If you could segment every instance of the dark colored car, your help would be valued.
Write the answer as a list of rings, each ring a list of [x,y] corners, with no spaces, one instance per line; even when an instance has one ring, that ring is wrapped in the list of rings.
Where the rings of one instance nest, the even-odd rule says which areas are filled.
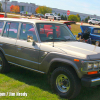
[[[38,17],[41,18],[39,17],[44,18],[46,17],[42,14],[34,14],[35,17]]]
[[[84,37],[84,35],[86,35],[88,33],[89,34],[89,38],[88,39],[90,39],[92,41],[90,42],[91,44],[95,44],[97,45],[100,46],[100,28],[92,27],[91,26],[83,26],[84,25],[80,26],[81,30],[83,31],[81,33],[78,33],[78,37]],[[97,44],[96,43],[97,43]]]

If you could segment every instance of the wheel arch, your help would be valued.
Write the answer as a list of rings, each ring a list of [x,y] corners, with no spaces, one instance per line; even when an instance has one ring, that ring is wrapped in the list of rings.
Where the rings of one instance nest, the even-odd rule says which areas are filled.
[[[49,66],[48,75],[50,75],[53,72],[53,70],[55,70],[56,68],[63,66],[67,68],[69,68],[77,74],[78,77],[81,78],[81,74],[77,65],[71,61],[69,60],[65,60],[65,59],[59,59],[59,58],[52,61],[51,62]],[[59,59],[59,60],[58,59]]]

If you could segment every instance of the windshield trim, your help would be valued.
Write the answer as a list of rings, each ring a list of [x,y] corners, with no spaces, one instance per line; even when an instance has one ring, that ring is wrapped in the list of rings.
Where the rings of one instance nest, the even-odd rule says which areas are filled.
[[[64,42],[69,41],[76,41],[76,39],[72,32],[71,31],[65,24],[55,23],[47,23],[43,22],[45,23],[36,23],[37,33],[38,31],[39,36],[41,42],[59,42],[64,41],[62,42],[66,41]],[[64,26],[64,28],[66,28],[66,29],[69,33],[70,35],[71,33],[72,39],[68,39],[62,40],[63,39],[55,41],[55,37],[54,40],[50,41],[42,41],[41,38],[39,30],[38,30],[39,24],[47,24],[45,25],[49,24],[48,25],[54,24],[60,26]]]

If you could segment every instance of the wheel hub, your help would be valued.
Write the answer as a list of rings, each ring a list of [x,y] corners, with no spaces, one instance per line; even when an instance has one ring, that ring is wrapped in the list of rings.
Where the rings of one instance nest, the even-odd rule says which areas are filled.
[[[70,82],[67,76],[63,74],[61,74],[57,77],[56,81],[56,85],[59,91],[64,93],[68,91],[70,87]]]

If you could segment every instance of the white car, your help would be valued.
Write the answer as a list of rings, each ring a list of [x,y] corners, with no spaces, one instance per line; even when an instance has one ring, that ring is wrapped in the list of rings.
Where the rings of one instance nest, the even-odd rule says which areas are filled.
[[[59,20],[62,18],[56,14],[52,13],[46,13],[45,16],[47,20],[48,18],[51,19],[57,20],[55,19]]]
[[[95,18],[90,18],[88,21],[89,25],[90,24],[96,25],[94,24],[100,25],[100,20]]]

